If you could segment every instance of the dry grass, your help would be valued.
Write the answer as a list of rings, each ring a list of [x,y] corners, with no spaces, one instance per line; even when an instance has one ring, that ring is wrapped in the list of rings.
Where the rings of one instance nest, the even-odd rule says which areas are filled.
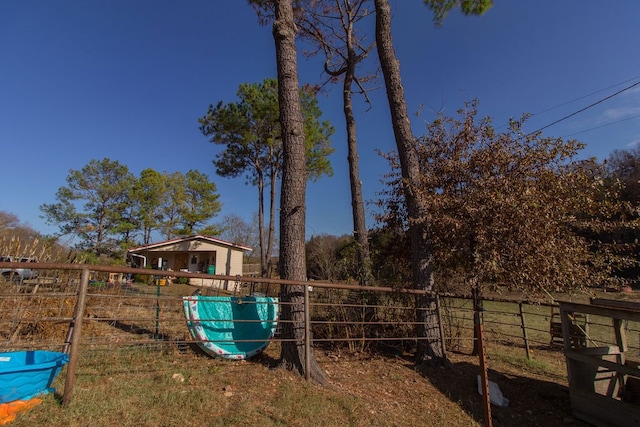
[[[297,375],[282,369],[271,369],[280,351],[275,342],[261,358],[245,362],[233,362],[213,359],[192,348],[155,351],[149,349],[124,349],[84,353],[80,363],[72,403],[64,410],[54,396],[48,396],[43,404],[19,416],[12,426],[56,425],[61,426],[230,426],[251,425],[274,426],[470,426],[482,424],[481,399],[476,390],[477,358],[458,353],[451,355],[452,366],[448,368],[428,368],[418,371],[408,357],[387,357],[382,355],[350,354],[333,350],[317,350],[317,355],[330,379],[330,386],[324,387],[308,383]],[[489,358],[491,380],[497,382],[510,403],[508,408],[493,408],[494,426],[583,425],[571,418],[563,359],[560,352],[541,352],[534,363],[511,355],[508,348],[492,346]],[[64,370],[56,382],[59,394],[64,388]]]
[[[83,328],[83,335],[113,344],[109,346],[84,346],[78,369],[72,403],[67,409],[60,408],[59,396],[48,396],[43,404],[20,416],[12,426],[214,426],[262,425],[267,426],[472,426],[482,424],[481,397],[477,394],[476,376],[479,371],[476,357],[468,356],[470,340],[461,341],[456,353],[450,355],[452,367],[417,369],[407,354],[387,355],[347,351],[349,347],[317,348],[317,357],[330,378],[330,386],[324,387],[308,383],[296,374],[280,369],[272,369],[279,354],[278,343],[272,344],[261,358],[245,362],[214,360],[191,346],[173,347],[166,345],[161,351],[153,346],[114,348],[114,345],[136,345],[133,336],[147,337],[156,322],[131,322],[127,319],[149,319],[155,312],[157,286],[138,285],[133,293],[128,289],[101,289],[90,296],[89,320]],[[498,384],[510,403],[508,408],[493,408],[494,426],[584,425],[571,417],[564,359],[560,351],[552,351],[542,346],[534,347],[534,361],[526,360],[522,346],[500,344],[507,340],[493,340],[488,344],[490,379]],[[162,305],[162,332],[177,340],[188,335],[177,296],[192,294],[194,288],[183,285],[172,285],[161,289],[163,299],[157,299]],[[540,322],[540,328],[548,328],[546,312],[529,320]],[[64,388],[64,369],[55,384],[61,393]],[[22,330],[26,339],[38,331],[30,327]],[[54,303],[52,307],[67,307],[63,298]],[[38,302],[34,307],[52,309],[45,304]],[[30,313],[27,318],[50,313],[39,311],[37,315]],[[25,314],[25,305],[15,315]],[[125,319],[116,323],[106,318]],[[125,328],[136,325],[135,331]],[[40,300],[34,295],[31,302]]]

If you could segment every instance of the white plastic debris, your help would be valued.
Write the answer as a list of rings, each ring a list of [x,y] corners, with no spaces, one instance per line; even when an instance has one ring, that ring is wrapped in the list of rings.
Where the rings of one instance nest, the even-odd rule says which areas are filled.
[[[507,407],[510,401],[505,397],[503,395],[499,387],[495,382],[489,381],[489,394],[491,403],[497,406],[503,407]],[[482,385],[481,376],[478,374],[477,379],[478,394],[482,395]]]

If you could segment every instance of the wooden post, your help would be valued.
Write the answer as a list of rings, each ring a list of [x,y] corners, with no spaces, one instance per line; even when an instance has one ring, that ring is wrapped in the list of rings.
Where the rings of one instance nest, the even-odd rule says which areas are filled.
[[[311,340],[310,333],[311,335],[310,318],[309,288],[309,285],[304,285],[304,298],[305,320],[305,377],[308,382],[311,378],[311,368],[310,370],[311,362]]]
[[[69,404],[72,396],[79,351],[82,324],[86,306],[86,301],[89,279],[89,269],[85,268],[82,271],[80,287],[74,312],[74,317],[70,326],[71,334],[71,341],[69,351],[69,362],[67,368],[64,391],[63,395],[62,406],[66,408]]]
[[[616,339],[616,344],[618,345],[620,352],[616,355],[617,363],[621,365],[626,365],[626,352],[628,351],[626,333],[625,329],[624,320],[619,318],[613,318],[613,324],[614,332]],[[619,383],[619,387],[622,389],[625,383],[625,376],[622,372],[618,372],[617,375]]]
[[[447,359],[446,350],[444,331],[443,324],[441,308],[441,303],[440,298],[438,293],[436,293],[436,305],[439,327],[439,331],[441,343],[442,355],[444,359]]]
[[[492,427],[492,420],[490,402],[488,371],[486,360],[486,349],[484,339],[484,330],[482,320],[482,313],[479,311],[475,311],[474,316],[474,320],[476,325],[479,355],[480,372],[483,403],[483,414],[485,427]]]
[[[519,305],[519,310],[521,321],[521,325],[525,347],[527,359],[529,360],[530,358],[530,351],[527,332],[526,328],[525,315],[523,308],[523,304],[521,302],[517,305]]]
[[[480,289],[476,286],[472,286],[472,293],[473,307],[474,313],[479,313],[483,311],[483,307],[480,295]],[[474,315],[474,342],[473,349],[471,356],[480,355],[479,343],[480,339],[478,332],[479,318]]]

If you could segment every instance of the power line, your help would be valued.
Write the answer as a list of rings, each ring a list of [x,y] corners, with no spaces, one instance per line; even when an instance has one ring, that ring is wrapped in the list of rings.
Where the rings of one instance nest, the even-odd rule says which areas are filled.
[[[590,93],[568,101],[562,103],[549,108],[547,108],[538,112],[531,114],[531,117],[545,113],[564,106],[583,99],[587,98],[599,93],[613,88],[629,82],[634,81],[640,78],[640,76],[637,76],[626,80],[607,87]]]
[[[561,138],[565,138],[580,134],[605,127],[623,122],[629,120],[635,119],[640,117],[640,114],[632,116],[612,122],[611,122],[598,126],[587,129],[577,132],[572,133],[567,135],[565,135]]]
[[[563,121],[597,105],[622,93],[636,86],[640,85],[640,81],[637,82],[623,89],[610,95],[595,102],[583,108],[561,118],[526,135],[527,137],[543,130]]]
[[[640,76],[636,76],[628,79],[624,81],[614,84],[602,89],[597,90],[587,94],[556,105],[537,112],[529,114],[528,118],[534,117],[539,115],[556,109],[573,103],[580,100],[590,97],[594,95],[608,90],[629,82],[634,81],[640,79]],[[497,129],[501,129],[509,125],[505,124],[498,127]]]

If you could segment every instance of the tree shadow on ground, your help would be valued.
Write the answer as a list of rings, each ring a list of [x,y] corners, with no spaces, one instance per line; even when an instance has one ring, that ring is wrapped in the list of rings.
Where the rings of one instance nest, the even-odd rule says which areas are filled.
[[[247,359],[247,362],[259,364],[264,366],[270,369],[276,369],[279,365],[279,359],[274,358],[267,354],[262,352],[252,357]]]
[[[227,359],[221,356],[212,355],[206,351],[196,342],[190,342],[188,343],[177,346],[178,351],[182,353],[188,352],[198,356],[210,359],[214,359],[220,361],[227,361],[231,363],[239,362],[239,360],[231,358]],[[249,358],[241,360],[244,362],[262,365],[270,369],[275,368],[279,366],[279,359],[274,358],[265,352],[261,352]]]
[[[558,425],[589,426],[573,418],[570,404],[568,387],[557,383],[518,375],[506,374],[489,368],[489,380],[496,383],[502,393],[509,401],[508,407],[501,407],[491,404],[491,411],[493,426],[499,427],[504,426],[553,426]],[[419,372],[452,401],[458,404],[466,412],[480,423],[483,423],[482,396],[478,393],[477,378],[480,372],[479,366],[466,362],[456,362],[446,368],[425,366],[419,368]]]

